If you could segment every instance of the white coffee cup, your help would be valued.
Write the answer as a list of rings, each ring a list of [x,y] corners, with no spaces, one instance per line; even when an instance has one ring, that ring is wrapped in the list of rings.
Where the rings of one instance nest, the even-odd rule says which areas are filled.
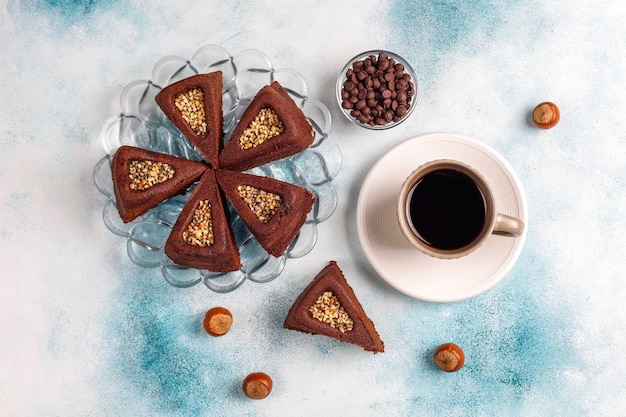
[[[491,234],[513,237],[521,236],[524,229],[523,220],[498,212],[489,183],[479,171],[467,164],[460,161],[447,159],[429,161],[415,169],[404,181],[398,198],[397,213],[400,226],[405,236],[410,243],[425,254],[442,259],[454,259],[468,255],[483,245]]]

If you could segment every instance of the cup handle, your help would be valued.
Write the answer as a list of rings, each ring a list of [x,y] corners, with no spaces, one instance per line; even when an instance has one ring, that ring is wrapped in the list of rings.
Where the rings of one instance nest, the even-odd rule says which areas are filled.
[[[523,233],[525,225],[523,221],[514,217],[500,213],[498,213],[496,217],[494,228],[492,233],[497,235],[504,236],[515,237],[519,236]]]

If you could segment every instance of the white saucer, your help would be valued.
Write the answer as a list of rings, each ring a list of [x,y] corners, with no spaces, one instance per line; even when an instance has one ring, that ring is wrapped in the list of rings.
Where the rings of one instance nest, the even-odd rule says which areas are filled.
[[[375,164],[366,177],[361,188],[357,205],[357,229],[362,248],[371,265],[384,280],[399,291],[415,298],[428,301],[445,302],[463,300],[480,294],[494,286],[508,273],[520,255],[527,233],[516,238],[492,235],[482,247],[465,257],[453,260],[441,260],[427,256],[412,246],[405,238],[398,223],[396,212],[398,193],[405,178],[418,166],[431,160],[444,158],[460,160],[473,166],[480,171],[492,187],[498,211],[522,219],[528,229],[526,200],[520,182],[508,163],[495,151],[483,143],[473,138],[453,133],[431,133],[413,137],[394,147]]]

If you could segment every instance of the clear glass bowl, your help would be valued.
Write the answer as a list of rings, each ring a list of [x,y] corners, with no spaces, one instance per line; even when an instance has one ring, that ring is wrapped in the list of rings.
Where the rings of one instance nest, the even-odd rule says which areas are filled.
[[[100,138],[106,154],[94,167],[93,178],[96,188],[107,198],[103,210],[103,222],[111,232],[125,238],[128,256],[137,265],[148,268],[159,267],[166,281],[175,287],[189,287],[202,282],[214,292],[229,292],[235,290],[246,280],[262,283],[270,281],[280,275],[288,258],[297,258],[306,255],[314,246],[317,240],[317,225],[330,217],[337,206],[337,193],[331,183],[341,169],[342,157],[340,150],[328,137],[331,125],[330,113],[324,104],[308,97],[306,82],[299,73],[290,69],[275,69],[265,54],[255,50],[245,50],[233,56],[218,45],[207,45],[197,50],[190,59],[177,56],[166,56],[155,63],[150,80],[139,80],[129,83],[122,91],[120,97],[120,113],[106,121],[102,128]],[[255,95],[262,87],[276,80],[285,88],[315,128],[316,134],[313,144],[306,150],[298,154],[248,171],[253,174],[271,177],[307,188],[316,196],[316,202],[303,227],[283,256],[276,258],[268,254],[254,239],[230,205],[231,223],[241,256],[242,267],[239,271],[223,273],[179,267],[164,254],[163,249],[170,232],[189,195],[179,196],[167,200],[130,223],[124,223],[119,216],[115,201],[111,172],[111,161],[116,150],[123,145],[131,145],[194,160],[201,160],[201,155],[195,148],[165,116],[153,99],[163,87],[195,74],[218,71],[223,73],[223,105],[225,141]]]
[[[339,107],[346,118],[358,126],[368,129],[375,130],[382,130],[389,129],[400,124],[410,117],[416,106],[418,95],[418,79],[411,65],[403,58],[395,53],[383,50],[371,50],[359,54],[348,61],[339,74],[336,84],[336,97]],[[404,65],[404,73],[408,74],[413,84],[413,93],[410,104],[405,115],[399,121],[392,121],[382,125],[373,125],[362,123],[357,119],[351,115],[351,109],[345,109],[342,105],[343,100],[342,93],[344,83],[347,79],[347,72],[355,62],[364,60],[372,55],[378,57],[382,53],[387,54],[389,58],[393,58],[395,62]]]

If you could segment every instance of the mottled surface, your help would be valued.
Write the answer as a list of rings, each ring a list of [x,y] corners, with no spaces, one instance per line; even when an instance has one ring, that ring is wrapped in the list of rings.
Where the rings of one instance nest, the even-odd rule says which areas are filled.
[[[626,98],[626,12],[618,0],[537,1],[362,1],[355,10],[346,2],[257,2],[0,0],[0,252],[3,262],[0,286],[0,416],[223,416],[326,415],[337,412],[347,416],[626,416],[626,366],[619,355],[626,350],[626,285],[624,281],[626,236]],[[335,214],[319,227],[319,243],[306,257],[289,261],[283,275],[269,284],[246,283],[233,294],[218,295],[201,286],[183,290],[169,287],[158,270],[138,268],[127,259],[123,240],[107,231],[101,220],[103,199],[92,184],[91,171],[104,152],[98,140],[102,123],[119,111],[119,91],[130,81],[149,78],[153,63],[168,54],[187,56],[204,44],[220,44],[232,53],[250,48],[263,50],[278,68],[296,68],[308,82],[310,96],[325,102],[334,117],[331,135],[344,154],[344,166],[335,183],[341,197]],[[410,299],[388,287],[372,270],[360,249],[354,220],[359,187],[371,165],[391,147],[409,137],[432,131],[456,131],[486,141],[509,160],[524,185],[530,211],[526,244],[517,265],[497,287],[475,298],[445,305]],[[419,74],[419,106],[408,121],[391,131],[367,132],[342,119],[334,98],[335,77],[350,57],[373,48],[390,49],[404,56]],[[310,280],[331,258],[337,260],[385,342],[385,353],[373,355],[331,339],[281,329],[288,307]],[[430,359],[435,346],[452,340],[465,349],[466,366],[456,374],[441,373]],[[209,337],[201,327],[205,311],[216,305],[228,306],[235,318],[231,332],[220,338]],[[274,392],[264,401],[247,400],[239,387],[244,376],[259,370],[274,377]],[[536,129],[529,122],[530,110],[544,99],[556,102],[561,107],[561,123],[549,132]]]

